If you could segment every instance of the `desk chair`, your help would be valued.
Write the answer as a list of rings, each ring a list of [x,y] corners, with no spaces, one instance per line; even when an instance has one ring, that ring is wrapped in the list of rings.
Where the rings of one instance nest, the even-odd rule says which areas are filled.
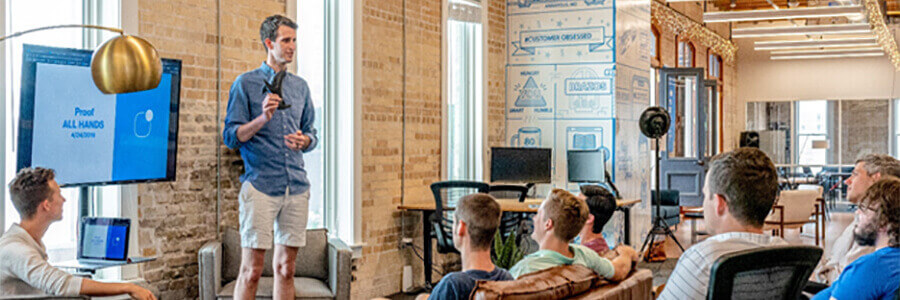
[[[810,246],[778,246],[744,250],[726,254],[716,260],[711,268],[710,281],[706,299],[798,299],[810,275],[817,264],[823,252],[821,248]]]
[[[437,240],[438,252],[443,254],[450,253],[459,253],[453,244],[452,233],[453,219],[450,218],[452,211],[444,211],[448,207],[455,207],[458,200],[464,196],[474,193],[490,193],[490,187],[487,183],[471,181],[442,181],[431,184],[431,188],[435,202],[435,213],[431,216],[432,229]]]
[[[490,185],[490,194],[499,201],[513,201],[524,202],[527,196],[529,187],[522,185],[513,185],[498,184],[494,185]],[[508,237],[510,233],[517,232],[517,238],[521,236],[517,230],[522,222],[528,219],[528,214],[522,213],[504,212],[502,215],[499,231],[504,239]]]

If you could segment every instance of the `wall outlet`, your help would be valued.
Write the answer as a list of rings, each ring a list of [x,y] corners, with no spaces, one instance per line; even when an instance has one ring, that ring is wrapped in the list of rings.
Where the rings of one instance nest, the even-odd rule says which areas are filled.
[[[406,237],[405,237],[401,239],[401,246],[405,246],[412,245],[413,241],[412,238]]]

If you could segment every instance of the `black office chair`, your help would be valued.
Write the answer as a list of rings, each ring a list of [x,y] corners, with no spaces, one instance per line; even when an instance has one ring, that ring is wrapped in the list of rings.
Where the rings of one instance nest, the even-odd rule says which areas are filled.
[[[661,190],[660,195],[663,201],[658,201],[656,198],[656,191],[651,189],[651,200],[654,207],[651,207],[651,213],[654,219],[657,213],[655,205],[660,205],[661,216],[669,227],[676,226],[680,223],[680,192],[677,190]]]
[[[490,185],[490,194],[499,201],[511,201],[505,199],[514,199],[519,202],[524,202],[527,196],[529,189],[529,187],[521,185],[508,185],[499,184],[495,185]],[[504,239],[509,236],[510,233],[515,232],[522,221],[527,219],[527,214],[523,213],[509,212],[504,212],[502,216],[501,223],[499,228],[501,235]]]
[[[810,246],[778,246],[739,251],[727,254],[717,259],[712,266],[709,285],[706,299],[798,299],[810,275],[817,264],[823,252],[821,248]]]
[[[490,187],[487,183],[471,181],[441,181],[431,184],[431,189],[433,193],[435,202],[435,213],[431,217],[432,228],[437,241],[437,249],[439,253],[459,253],[453,245],[452,234],[453,219],[450,218],[453,212],[444,209],[450,207],[455,207],[458,200],[464,196],[474,193],[489,193]]]

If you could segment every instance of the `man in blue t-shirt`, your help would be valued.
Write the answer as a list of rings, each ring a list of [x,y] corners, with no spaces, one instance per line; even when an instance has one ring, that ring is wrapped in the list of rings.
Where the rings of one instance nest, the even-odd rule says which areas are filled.
[[[500,224],[501,212],[499,205],[493,197],[487,194],[478,193],[465,196],[457,204],[453,226],[452,235],[454,246],[459,250],[462,262],[462,271],[448,274],[437,284],[430,295],[422,294],[416,299],[468,299],[478,280],[493,281],[500,281],[513,280],[512,276],[505,270],[494,265],[491,259],[490,251],[493,238]]]
[[[868,189],[857,211],[858,221],[853,233],[857,243],[863,246],[874,246],[876,250],[872,253],[859,258],[845,268],[838,279],[828,288],[815,295],[814,300],[842,299],[894,299],[900,288],[900,179],[890,177],[878,181]]]

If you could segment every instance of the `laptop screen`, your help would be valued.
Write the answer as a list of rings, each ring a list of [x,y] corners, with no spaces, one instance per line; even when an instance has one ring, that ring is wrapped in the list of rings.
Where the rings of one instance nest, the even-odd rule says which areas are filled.
[[[117,218],[101,218],[87,217],[82,219],[81,234],[79,242],[78,254],[78,258],[112,260],[125,260],[127,255],[130,220]]]

